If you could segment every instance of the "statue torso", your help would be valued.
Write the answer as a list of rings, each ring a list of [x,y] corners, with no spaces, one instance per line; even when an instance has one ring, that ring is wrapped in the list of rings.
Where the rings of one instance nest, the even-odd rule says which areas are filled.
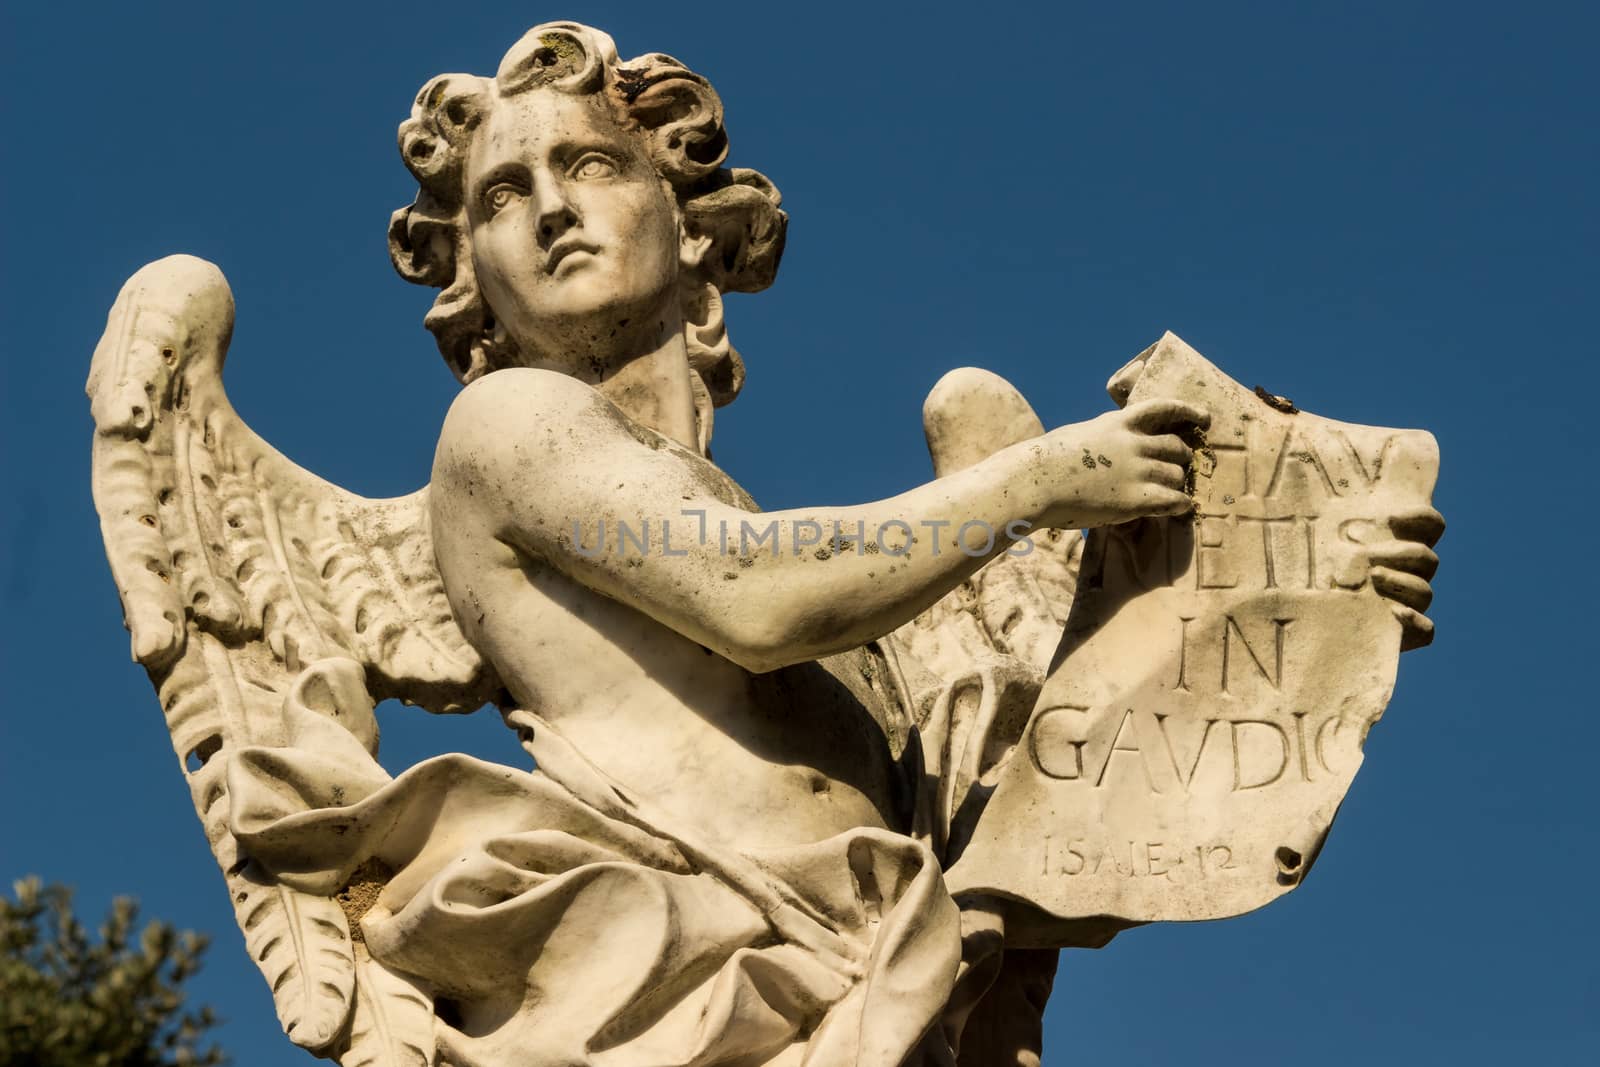
[[[859,684],[873,669],[849,656],[798,664],[757,676],[637,610],[592,590],[496,536],[504,521],[461,485],[436,480],[432,490],[432,518],[442,578],[452,607],[466,635],[493,664],[515,702],[544,718],[605,775],[682,823],[716,840],[753,850],[813,842],[859,826],[907,828],[883,723],[894,713],[878,704],[886,688]]]

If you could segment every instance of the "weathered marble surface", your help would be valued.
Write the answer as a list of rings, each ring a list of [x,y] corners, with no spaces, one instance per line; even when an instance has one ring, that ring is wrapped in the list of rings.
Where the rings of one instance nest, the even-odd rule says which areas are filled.
[[[423,87],[399,140],[419,193],[391,222],[390,252],[403,277],[441,290],[424,323],[464,387],[441,431],[431,485],[398,500],[365,500],[300,469],[247,428],[229,403],[220,378],[235,313],[227,283],[213,265],[178,255],[145,266],[121,291],[90,369],[95,499],[135,658],[150,674],[209,841],[289,1038],[348,1067],[372,1064],[869,1065],[1038,1063],[1041,1015],[1060,946],[1101,946],[1131,923],[1230,915],[1265,902],[1303,878],[1388,692],[1401,644],[1424,644],[1439,517],[1426,506],[1436,457],[1426,434],[1335,425],[1243,391],[1170,336],[1112,380],[1115,411],[1048,431],[1013,386],[970,368],[942,379],[923,410],[935,479],[881,502],[765,512],[708,459],[714,409],[737,396],[745,370],[722,321],[721,293],[764,288],[775,277],[787,222],[774,184],[755,171],[729,167],[721,104],[705,79],[658,53],[623,62],[604,33],[560,22],[529,31],[490,78],[446,74]],[[440,713],[494,704],[537,764],[536,771],[443,754],[392,778],[378,766],[374,702],[395,696]]]

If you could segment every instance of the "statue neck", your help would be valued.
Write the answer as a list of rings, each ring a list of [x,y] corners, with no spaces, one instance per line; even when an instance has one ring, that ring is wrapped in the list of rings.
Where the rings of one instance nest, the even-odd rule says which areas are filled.
[[[674,317],[665,324],[657,341],[649,350],[609,370],[597,381],[591,383],[631,420],[681,444],[692,451],[699,452],[694,394],[682,324]]]
[[[587,344],[575,337],[562,337],[553,342],[554,351],[540,351],[511,342],[509,364],[554,370],[589,384],[619,408],[631,420],[700,453],[695,396],[682,317],[675,313],[660,317],[654,333],[621,338],[609,337],[602,345]]]

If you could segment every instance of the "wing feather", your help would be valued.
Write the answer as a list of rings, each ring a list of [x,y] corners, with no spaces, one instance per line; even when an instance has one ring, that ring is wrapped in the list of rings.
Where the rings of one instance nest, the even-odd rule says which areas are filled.
[[[1075,590],[1083,540],[1071,531],[1034,530],[1025,547],[1000,554],[955,589],[882,642],[896,664],[922,745],[925,771],[937,786],[928,815],[927,831],[947,858],[957,854],[988,794],[988,779],[1014,752],[1063,629]],[[1043,425],[1021,394],[1009,383],[986,371],[966,368],[949,373],[937,384],[924,405],[924,429],[936,476],[943,476],[976,463],[1000,449],[1043,433]]]
[[[341,1067],[432,1067],[436,1062],[433,1001],[413,980],[372,959],[363,945],[356,948],[358,988],[347,1044],[338,1057]]]
[[[394,500],[366,500],[319,479],[270,448],[236,415],[222,388],[221,371],[233,324],[233,301],[220,271],[197,258],[176,256],[146,266],[124,285],[92,361],[88,387],[95,423],[93,489],[108,555],[132,639],[133,657],[151,673],[194,803],[229,889],[247,946],[269,982],[283,1027],[294,1042],[327,1055],[352,1026],[387,1048],[406,1027],[381,1020],[414,1009],[406,981],[357,956],[345,914],[334,899],[288,888],[242,853],[230,830],[224,757],[237,747],[286,744],[282,705],[304,665],[334,655],[362,663],[369,690],[443,711],[473,710],[499,685],[455,624],[434,560],[425,490]],[[358,971],[374,988],[357,995]]]

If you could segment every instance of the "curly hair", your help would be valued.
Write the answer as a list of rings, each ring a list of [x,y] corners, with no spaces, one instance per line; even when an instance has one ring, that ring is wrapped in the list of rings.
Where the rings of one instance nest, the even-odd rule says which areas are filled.
[[[720,294],[729,291],[757,292],[773,282],[783,250],[787,220],[777,188],[757,171],[721,166],[729,150],[721,101],[708,82],[672,57],[654,52],[622,63],[609,35],[575,23],[553,22],[533,28],[508,51],[493,79],[452,73],[433,78],[419,91],[410,118],[398,127],[401,158],[420,184],[415,203],[392,214],[388,248],[397,271],[409,281],[442,289],[423,321],[452,371],[463,384],[510,362],[474,273],[465,211],[465,161],[473,134],[497,99],[541,88],[577,95],[604,94],[624,126],[640,133],[657,172],[672,189],[688,232],[711,239],[710,249],[695,276],[682,280],[680,299],[696,396],[707,409],[731,402],[744,382],[743,362],[727,340]]]

